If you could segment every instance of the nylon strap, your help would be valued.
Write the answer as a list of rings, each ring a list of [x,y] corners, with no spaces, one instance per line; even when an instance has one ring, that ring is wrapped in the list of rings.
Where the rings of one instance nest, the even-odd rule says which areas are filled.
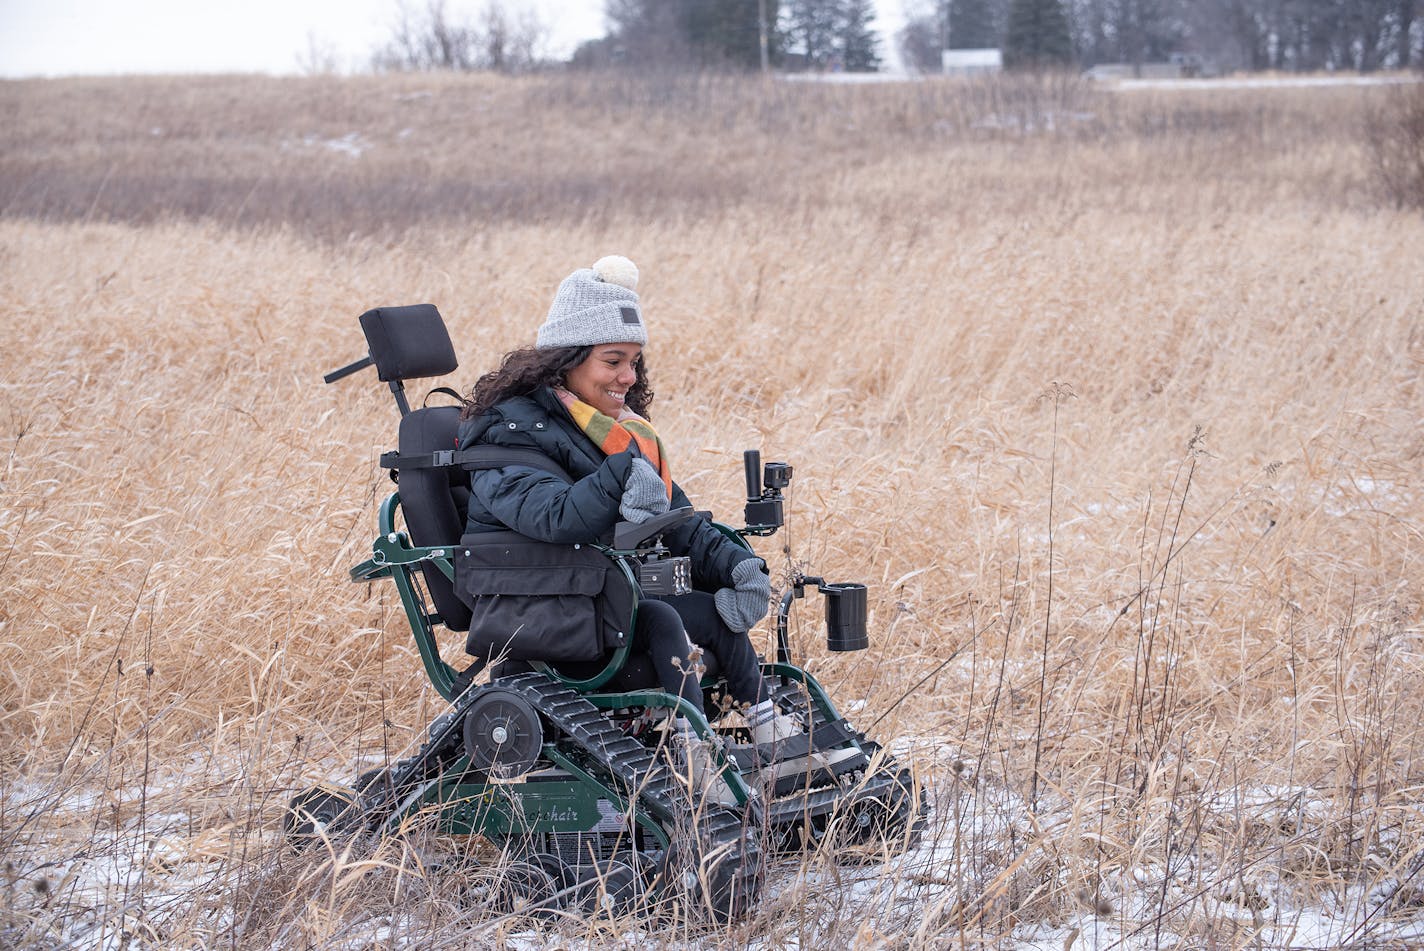
[[[428,391],[423,402],[423,407],[429,408],[429,402],[430,396],[437,393],[450,396],[454,399],[462,406],[467,405],[467,400],[459,393],[450,387],[444,386],[432,388],[429,392]]]
[[[434,452],[402,454],[396,451],[384,453],[380,458],[380,467],[395,470],[443,468],[458,466],[468,471],[495,469],[515,465],[538,469],[553,474],[570,483],[575,481],[566,471],[547,455],[534,450],[482,445],[463,450],[443,450]]]

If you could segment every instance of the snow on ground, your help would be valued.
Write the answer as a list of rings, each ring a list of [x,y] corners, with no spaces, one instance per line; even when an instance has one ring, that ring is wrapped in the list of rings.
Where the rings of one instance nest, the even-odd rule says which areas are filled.
[[[1105,89],[1121,91],[1163,90],[1198,90],[1304,88],[1341,86],[1367,86],[1405,84],[1420,81],[1415,77],[1399,75],[1376,75],[1340,74],[1339,75],[1294,77],[1277,75],[1263,76],[1244,75],[1215,78],[1179,79],[1128,79],[1100,81]]]
[[[1191,90],[1205,91],[1231,89],[1313,88],[1320,87],[1393,85],[1420,82],[1418,77],[1402,74],[1343,74],[1302,76],[1246,74],[1213,78],[1169,79],[1091,79],[1092,83],[1099,88],[1110,91]],[[778,81],[843,84],[863,84],[932,81],[957,82],[981,82],[984,77],[947,77],[936,74],[918,74],[898,70],[870,73],[824,72],[776,73]]]
[[[352,159],[357,159],[372,146],[359,132],[353,131],[338,137],[328,138],[310,132],[298,140],[287,140],[280,144],[281,151],[292,152],[312,151],[322,149],[342,154]],[[402,139],[408,137],[408,130],[403,130],[397,136]]]
[[[800,82],[862,85],[867,84],[909,82],[922,78],[901,70],[887,70],[878,72],[846,72],[842,71],[778,73],[774,76],[779,80],[791,82]]]
[[[929,781],[932,810],[918,846],[881,862],[843,864],[823,855],[802,863],[793,857],[775,861],[767,870],[761,905],[773,910],[747,946],[757,949],[797,947],[803,933],[816,940],[867,932],[895,945],[950,940],[966,917],[1018,922],[997,946],[1028,949],[1200,947],[1225,938],[1233,948],[1424,947],[1424,869],[1418,859],[1405,871],[1372,877],[1334,870],[1306,883],[1263,848],[1228,865],[1206,848],[1185,848],[1165,855],[1114,849],[1096,859],[1084,845],[1083,811],[1094,807],[1045,792],[1034,812],[1021,793],[973,767],[973,755],[938,737],[901,740],[892,749],[901,762],[914,762]],[[276,830],[245,833],[241,817],[207,829],[184,807],[185,779],[173,774],[145,789],[133,787],[94,796],[46,797],[42,791],[9,784],[3,791],[2,815],[39,818],[27,834],[11,837],[5,883],[20,917],[55,915],[49,936],[73,946],[115,948],[160,932],[165,919],[191,922],[194,903],[203,903],[209,943],[219,943],[230,923],[227,893],[245,878],[242,856],[270,856]],[[1187,804],[1200,824],[1249,822],[1288,836],[1311,837],[1327,819],[1330,805],[1316,789],[1262,786],[1204,793]],[[536,925],[503,932],[513,947],[593,947]],[[404,946],[399,927],[375,914],[342,933],[383,946]],[[154,802],[155,809],[116,825],[102,821],[116,802]],[[646,931],[628,935],[624,945],[667,945],[651,923]],[[718,947],[715,934],[696,941],[696,947]],[[1140,858],[1132,867],[1114,865],[1127,853]],[[809,927],[786,924],[797,915],[811,916]],[[41,816],[33,806],[49,802]]]

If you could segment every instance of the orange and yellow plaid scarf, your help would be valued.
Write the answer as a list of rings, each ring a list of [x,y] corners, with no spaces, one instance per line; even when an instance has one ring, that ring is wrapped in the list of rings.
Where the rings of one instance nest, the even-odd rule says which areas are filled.
[[[607,416],[566,389],[555,387],[555,392],[578,426],[607,456],[626,451],[634,442],[643,458],[647,460],[661,476],[670,500],[672,496],[672,481],[662,442],[650,422],[628,408],[623,408],[617,421]]]

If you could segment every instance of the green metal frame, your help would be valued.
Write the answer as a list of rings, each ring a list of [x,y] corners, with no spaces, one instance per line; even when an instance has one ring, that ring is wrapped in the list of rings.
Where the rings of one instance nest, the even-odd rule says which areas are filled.
[[[808,694],[829,722],[835,722],[841,719],[827,692],[815,677],[804,669],[793,664],[778,662],[770,662],[761,664],[761,670],[802,683],[806,688]]]
[[[478,834],[496,838],[514,833],[569,831],[569,822],[591,829],[602,817],[597,808],[598,799],[604,799],[621,812],[632,815],[632,819],[665,849],[670,845],[667,833],[650,815],[548,743],[543,750],[548,759],[565,769],[574,778],[509,784],[460,781],[468,767],[468,757],[461,757],[452,767],[433,779],[405,808],[392,814],[382,826],[383,833],[394,834],[426,810],[434,809],[441,830],[449,835]],[[573,820],[555,813],[560,807],[574,810]]]
[[[636,807],[636,799],[631,804],[628,799],[612,790],[608,786],[549,744],[545,748],[545,752],[548,757],[580,780],[593,786],[605,794],[610,803],[620,808],[625,814],[629,812],[631,807]],[[665,830],[648,816],[643,809],[632,808],[632,818],[641,826],[653,835],[663,849],[667,849],[670,844],[670,839]]]
[[[405,532],[397,530],[395,514],[400,505],[399,492],[393,492],[383,502],[378,513],[379,535],[372,544],[373,556],[350,570],[352,582],[366,582],[389,577],[395,582],[423,664],[434,688],[447,702],[455,699],[455,682],[458,672],[443,660],[434,627],[442,621],[438,613],[423,611],[423,600],[415,589],[411,573],[421,564],[430,563],[453,582],[454,578],[453,546],[417,546],[412,544]],[[543,663],[530,665],[578,692],[593,690],[603,686],[622,669],[630,649],[626,643],[613,651],[603,669],[590,677],[581,679],[567,676]],[[615,559],[610,559],[631,586],[637,584],[628,566]],[[628,622],[630,632],[636,622],[636,606]]]
[[[384,834],[395,834],[422,813],[432,809],[442,830],[448,834],[477,834],[498,837],[515,832],[568,832],[570,819],[555,814],[552,810],[569,806],[576,812],[574,821],[592,828],[601,818],[596,805],[601,797],[626,814],[631,809],[629,800],[561,753],[550,743],[543,750],[548,758],[568,771],[574,779],[510,784],[460,781],[468,770],[468,757],[462,757],[426,785],[404,808],[392,813],[381,826]],[[667,833],[645,812],[634,807],[631,818],[666,848],[669,843]],[[526,802],[534,805],[532,816]]]
[[[404,532],[396,531],[395,512],[399,505],[399,492],[387,496],[378,513],[379,535],[372,544],[373,556],[350,570],[351,581],[364,582],[390,576],[395,582],[423,663],[434,688],[447,700],[453,700],[456,670],[442,660],[433,625],[440,620],[437,614],[429,614],[421,610],[422,599],[417,595],[411,577],[414,568],[426,562],[431,563],[450,579],[454,579],[453,556],[450,546],[414,546]]]

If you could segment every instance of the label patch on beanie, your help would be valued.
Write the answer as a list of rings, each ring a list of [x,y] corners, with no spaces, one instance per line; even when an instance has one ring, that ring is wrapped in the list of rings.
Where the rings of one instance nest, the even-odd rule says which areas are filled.
[[[623,323],[636,325],[640,323],[638,312],[635,308],[625,307],[620,307],[620,311]]]

